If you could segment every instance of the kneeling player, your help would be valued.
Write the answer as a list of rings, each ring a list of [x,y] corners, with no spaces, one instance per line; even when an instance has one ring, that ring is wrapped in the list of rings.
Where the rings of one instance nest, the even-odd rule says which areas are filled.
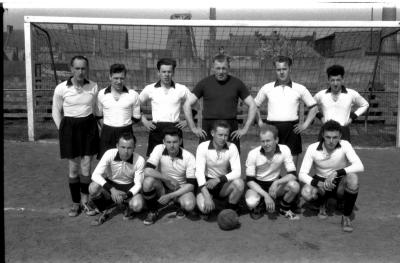
[[[319,218],[326,218],[326,202],[328,197],[342,197],[344,200],[344,207],[342,221],[342,229],[346,232],[352,232],[353,230],[350,217],[357,198],[359,186],[357,172],[364,172],[364,167],[360,159],[349,142],[341,139],[341,127],[339,123],[330,119],[321,128],[323,137],[320,142],[313,143],[308,148],[305,154],[299,175],[300,180],[305,183],[301,194],[306,201],[317,200],[320,205]],[[315,168],[315,174],[313,177],[309,174],[313,165]]]
[[[241,177],[241,166],[239,153],[237,148],[234,143],[227,142],[230,130],[229,124],[225,121],[215,121],[211,130],[212,140],[206,141],[199,144],[196,155],[196,175],[198,186],[200,190],[197,196],[197,205],[204,218],[208,218],[208,214],[215,209],[215,204],[212,198],[228,199],[228,208],[238,211],[238,203],[244,191],[244,183]]]
[[[193,154],[180,147],[182,143],[181,131],[176,127],[168,127],[163,130],[164,136],[163,143],[156,146],[151,153],[146,165],[144,172],[145,176],[143,184],[143,194],[149,209],[149,213],[144,221],[144,225],[151,225],[159,218],[158,209],[172,202],[178,202],[180,206],[176,214],[177,218],[183,218],[185,214],[192,211],[195,207],[195,197],[193,191],[196,183],[195,176],[195,158]]]
[[[262,217],[265,211],[271,212],[275,211],[275,202],[277,198],[281,198],[279,205],[279,212],[286,217],[293,220],[300,218],[291,210],[292,204],[296,199],[296,197],[300,190],[300,186],[296,179],[296,170],[290,150],[286,145],[278,144],[278,131],[276,127],[271,125],[265,125],[261,127],[259,136],[261,145],[250,151],[246,161],[246,166],[247,184],[249,188],[246,193],[245,197],[247,206],[250,210],[250,216],[254,219],[258,219]],[[282,166],[285,166],[287,173],[284,177],[280,176]]]
[[[99,225],[105,222],[108,216],[107,210],[111,207],[116,205],[129,204],[125,210],[124,215],[124,219],[128,219],[132,217],[131,209],[135,212],[140,212],[144,203],[142,195],[140,193],[142,187],[143,177],[143,172],[145,161],[143,157],[134,152],[136,141],[135,136],[130,133],[125,133],[120,136],[117,145],[117,149],[111,149],[106,151],[102,157],[92,175],[92,182],[89,187],[90,198],[93,203],[101,213],[98,219],[92,222],[92,225]]]

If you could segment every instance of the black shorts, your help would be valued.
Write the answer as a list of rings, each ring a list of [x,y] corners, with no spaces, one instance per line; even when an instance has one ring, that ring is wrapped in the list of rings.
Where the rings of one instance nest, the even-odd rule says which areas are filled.
[[[77,118],[73,117],[63,117],[60,124],[59,131],[60,151],[60,155],[62,159],[72,159],[78,157],[89,156],[94,155],[98,153],[99,141],[99,135],[97,123],[95,118],[92,114],[86,117]]]
[[[103,124],[102,130],[101,132],[100,141],[99,152],[96,159],[100,159],[107,150],[111,149],[116,148],[116,145],[121,134],[125,133],[129,133],[133,134],[132,127],[132,125],[125,126],[121,127],[114,127]]]
[[[200,143],[208,140],[212,140],[211,131],[213,127],[214,122],[218,120],[212,119],[203,119],[202,122],[202,129],[207,132],[207,134],[206,139],[200,139]],[[238,129],[238,121],[235,119],[222,119],[227,122],[230,126],[231,127],[228,141],[234,143],[237,147],[240,154],[240,139],[231,140],[231,133],[236,130]]]
[[[350,142],[350,129],[349,125],[345,126],[341,126],[341,138],[342,140],[346,140]],[[318,137],[318,141],[322,141],[323,139],[322,129],[321,127]]]
[[[127,193],[135,184],[134,182],[127,184],[120,184],[112,181],[108,179],[106,179],[107,183],[111,185],[111,186],[116,188],[116,189],[124,192]]]
[[[209,192],[212,197],[216,199],[220,199],[220,200],[224,198],[225,197],[220,197],[220,193],[224,185],[225,184],[229,182],[222,183],[220,182],[212,189],[208,189]],[[196,194],[196,195],[200,193],[201,191],[201,189],[196,183],[194,191]],[[214,178],[212,178],[206,177],[206,181],[207,181]],[[205,185],[204,187],[206,187]]]
[[[254,182],[258,184],[262,189],[268,193],[269,193],[270,186],[271,186],[274,181],[266,181],[254,180]]]
[[[302,151],[302,144],[301,135],[294,132],[294,125],[299,123],[297,122],[299,121],[287,121],[282,122],[278,121],[268,121],[265,123],[272,125],[274,125],[278,130],[279,144],[283,144],[288,146],[290,148],[292,156],[293,155],[299,155]]]
[[[158,122],[153,124],[157,127],[149,132],[148,142],[148,146],[146,156],[150,156],[151,153],[156,145],[164,143],[163,142],[164,135],[163,133],[163,129],[167,127],[175,127],[179,123],[177,122]],[[180,134],[182,138],[183,138],[183,134],[181,128],[180,130]],[[181,146],[183,149],[183,139],[180,148]]]

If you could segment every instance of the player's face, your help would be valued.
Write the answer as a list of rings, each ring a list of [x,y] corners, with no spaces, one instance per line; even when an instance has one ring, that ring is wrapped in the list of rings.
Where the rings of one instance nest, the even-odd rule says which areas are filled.
[[[213,68],[214,73],[215,77],[218,81],[223,81],[227,79],[229,71],[229,65],[227,61],[220,62],[218,61],[214,61]]]
[[[225,145],[228,140],[229,136],[229,128],[217,127],[216,130],[213,130],[212,129],[211,134],[213,138],[213,142],[216,147],[221,148]]]
[[[71,71],[73,75],[73,78],[77,81],[82,81],[86,78],[87,74],[87,70],[88,70],[86,61],[81,59],[75,59],[71,67]]]
[[[178,154],[180,146],[181,140],[179,137],[180,136],[176,136],[166,135],[163,141],[170,156],[175,156]]]
[[[171,84],[172,78],[174,74],[173,66],[171,65],[161,65],[159,70],[158,73],[159,78],[163,85],[169,86]]]
[[[122,138],[118,141],[117,146],[118,150],[121,160],[126,161],[131,157],[134,151],[135,147],[135,145],[133,139],[129,140],[126,140]]]
[[[343,79],[341,75],[337,75],[339,76],[330,76],[328,80],[329,81],[329,85],[333,94],[338,94],[341,90],[343,83]]]
[[[341,137],[341,135],[339,131],[325,131],[323,135],[324,140],[324,144],[325,148],[329,151],[333,151],[339,142]]]
[[[286,62],[276,62],[275,65],[275,70],[276,76],[279,81],[284,82],[288,81],[290,77],[290,68]]]
[[[267,153],[271,153],[275,152],[276,146],[278,143],[278,138],[275,139],[273,133],[269,131],[259,134],[261,145],[265,152]]]
[[[121,73],[114,73],[110,76],[110,80],[112,88],[119,92],[121,92],[123,88],[125,79],[126,76],[124,72],[119,72]]]

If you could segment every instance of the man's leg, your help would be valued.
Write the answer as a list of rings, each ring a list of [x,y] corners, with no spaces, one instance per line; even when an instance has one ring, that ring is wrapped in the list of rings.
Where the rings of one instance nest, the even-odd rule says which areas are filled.
[[[344,207],[342,221],[342,225],[343,231],[348,232],[352,232],[353,230],[350,217],[353,211],[358,194],[359,186],[358,180],[358,176],[355,174],[349,174],[344,177],[345,183],[343,198],[344,200]]]
[[[297,196],[300,191],[300,186],[298,182],[294,180],[292,180],[288,182],[283,186],[279,188],[277,193],[277,197],[282,197],[282,198],[279,205],[280,205],[279,212],[286,217],[292,220],[294,220],[299,219],[298,215],[295,214],[291,209],[296,201]]]
[[[93,204],[97,209],[100,213],[99,217],[91,222],[92,227],[93,226],[98,226],[102,224],[108,219],[109,215],[109,211],[113,206],[114,208],[115,204],[111,198],[110,194],[105,190],[98,184],[94,182],[91,182],[88,188],[90,198]]]
[[[228,195],[228,208],[238,211],[239,210],[238,203],[244,192],[244,182],[242,179],[238,178],[239,179],[234,179],[233,181],[225,183],[225,184],[222,188],[219,194],[221,198],[222,197],[227,197]]]
[[[81,203],[80,185],[79,168],[80,158],[78,157],[79,158],[70,159],[68,160],[69,166],[69,187],[72,200],[73,203],[70,210],[68,214],[71,218],[72,217],[78,216],[81,211],[80,203]]]
[[[255,191],[251,189],[250,189],[246,191],[245,198],[246,204],[250,211],[250,217],[255,220],[256,220],[260,218],[264,215],[265,207],[261,207],[264,205],[264,202],[261,202],[261,196]]]
[[[301,192],[301,197],[307,202],[316,201],[316,203],[319,209],[318,217],[321,219],[325,219],[327,218],[326,207],[327,198],[325,192],[320,192],[317,188],[310,185],[305,184],[302,189]]]
[[[178,209],[176,216],[177,218],[181,218],[185,217],[185,213],[191,213],[194,209],[196,205],[196,200],[193,192],[189,192],[180,196],[178,199],[180,205],[180,209]]]
[[[82,206],[86,214],[91,216],[96,214],[95,213],[95,212],[88,203],[89,203],[89,185],[91,182],[91,167],[93,156],[85,156],[81,158],[80,163],[81,172],[80,177],[80,182],[81,202]]]
[[[154,222],[158,219],[158,215],[157,211],[159,207],[158,198],[158,197],[162,195],[164,191],[164,188],[160,180],[156,179],[152,177],[145,177],[144,181],[143,182],[143,196],[149,211],[147,216],[143,223],[146,225],[150,225],[156,223]]]

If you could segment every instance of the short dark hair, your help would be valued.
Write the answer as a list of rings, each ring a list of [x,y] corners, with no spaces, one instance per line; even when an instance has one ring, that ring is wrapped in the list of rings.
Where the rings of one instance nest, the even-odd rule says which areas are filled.
[[[120,139],[126,140],[127,141],[132,140],[134,141],[134,145],[136,145],[136,140],[137,142],[135,135],[133,133],[129,132],[125,132],[123,133],[119,136],[118,143]]]
[[[337,76],[339,75],[343,77],[345,73],[344,67],[340,65],[333,65],[329,67],[328,67],[326,71],[328,78],[331,76]]]
[[[217,61],[220,62],[225,62],[225,60],[228,64],[229,66],[231,58],[228,56],[224,54],[218,54],[213,57],[213,62]]]
[[[340,124],[336,121],[332,120],[329,120],[323,124],[321,128],[321,133],[323,137],[324,132],[327,131],[339,131],[340,135],[342,132],[342,128]]]
[[[273,58],[273,66],[275,67],[277,62],[282,63],[288,63],[286,64],[290,67],[292,66],[292,62],[293,62],[291,58],[287,56],[279,55]]]
[[[173,70],[175,70],[176,66],[177,65],[176,60],[175,60],[171,58],[162,58],[158,60],[157,65],[157,69],[160,70],[161,66],[164,65],[169,65],[173,67]]]
[[[127,72],[127,70],[124,64],[112,64],[110,67],[109,73],[110,71],[110,76],[114,74],[115,73],[122,73],[126,74]]]
[[[265,134],[267,132],[271,132],[273,135],[274,139],[278,138],[278,130],[275,125],[264,124],[266,125],[262,125],[260,129],[259,134]]]
[[[86,62],[86,66],[89,67],[89,63],[88,59],[84,56],[80,55],[75,55],[77,56],[73,56],[71,59],[70,64],[72,67],[75,60],[84,60]]]
[[[231,127],[227,121],[223,120],[217,120],[213,122],[212,129],[214,131],[216,131],[218,127],[223,128],[225,128],[229,130],[231,129]]]
[[[163,137],[164,139],[166,135],[172,136],[176,136],[180,138],[180,139],[182,138],[182,134],[180,129],[176,127],[172,126],[170,126],[163,129]]]

